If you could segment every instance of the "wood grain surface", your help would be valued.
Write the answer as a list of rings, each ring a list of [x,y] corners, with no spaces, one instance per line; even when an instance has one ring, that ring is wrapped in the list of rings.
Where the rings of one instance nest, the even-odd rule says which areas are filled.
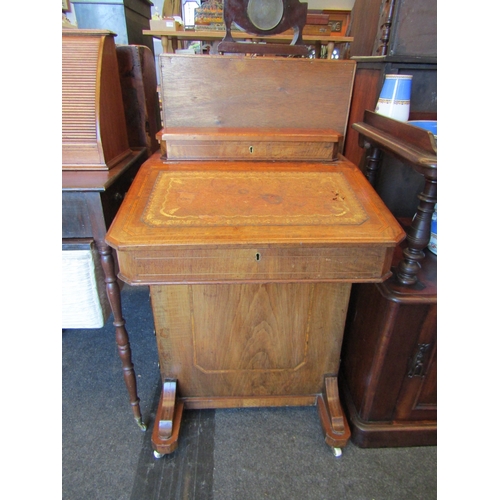
[[[346,127],[356,63],[346,60],[338,61],[273,57],[248,58],[228,55],[221,56],[213,55],[203,57],[171,54],[160,54],[160,78],[162,91],[163,127],[250,127],[332,129],[345,136]]]
[[[321,393],[324,373],[337,373],[346,311],[351,285],[347,283],[287,284],[260,284],[151,286],[151,298],[155,321],[162,376],[178,380],[179,396],[184,400],[203,398],[279,396],[273,400],[275,405],[284,400],[282,396],[312,396]]]

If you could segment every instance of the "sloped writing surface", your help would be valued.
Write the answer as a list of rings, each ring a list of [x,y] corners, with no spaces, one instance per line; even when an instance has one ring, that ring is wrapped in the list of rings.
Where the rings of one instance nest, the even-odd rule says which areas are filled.
[[[171,226],[225,226],[310,225],[362,224],[368,217],[342,173],[332,172],[310,172],[306,173],[280,172],[174,172],[164,171],[159,174],[142,217],[143,222],[148,225],[160,227]]]

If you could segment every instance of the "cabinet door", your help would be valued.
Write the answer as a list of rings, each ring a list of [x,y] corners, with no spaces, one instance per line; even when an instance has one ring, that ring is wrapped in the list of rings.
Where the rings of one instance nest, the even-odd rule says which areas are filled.
[[[399,394],[396,409],[395,420],[436,420],[437,416],[437,344],[436,340],[437,328],[437,305],[429,308],[417,342],[414,347],[413,352],[408,362],[408,369]]]

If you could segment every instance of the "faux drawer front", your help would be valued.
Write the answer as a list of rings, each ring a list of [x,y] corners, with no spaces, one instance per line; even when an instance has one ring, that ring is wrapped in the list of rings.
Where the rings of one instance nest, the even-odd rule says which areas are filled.
[[[210,127],[197,129],[188,127],[163,129],[156,134],[161,147],[162,156],[170,160],[214,160],[218,159],[233,160],[290,160],[331,161],[337,159],[340,134],[334,130],[247,128]]]
[[[255,141],[225,142],[201,141],[190,143],[183,141],[167,141],[166,147],[168,160],[188,159],[192,160],[209,159],[244,160],[262,160],[267,159],[274,160],[317,160],[330,161],[336,157],[338,143],[330,142],[305,142]]]
[[[118,252],[120,267],[120,277],[129,283],[146,284],[231,282],[246,281],[368,281],[377,282],[387,277],[389,271],[391,251],[384,247],[374,247],[365,248],[353,247],[296,249],[284,248],[222,249],[206,250],[202,249],[182,250],[154,250],[124,251]]]

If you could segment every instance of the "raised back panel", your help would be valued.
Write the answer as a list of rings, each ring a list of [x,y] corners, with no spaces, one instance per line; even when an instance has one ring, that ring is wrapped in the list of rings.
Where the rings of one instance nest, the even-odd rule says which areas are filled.
[[[207,56],[160,54],[160,65],[164,127],[239,127],[333,129],[345,136],[356,62],[346,60],[336,61],[301,58],[265,57],[247,57],[223,55],[211,55]]]
[[[118,69],[115,43],[111,33],[95,30],[63,30],[62,45],[62,170],[108,170],[131,153],[128,142]]]

